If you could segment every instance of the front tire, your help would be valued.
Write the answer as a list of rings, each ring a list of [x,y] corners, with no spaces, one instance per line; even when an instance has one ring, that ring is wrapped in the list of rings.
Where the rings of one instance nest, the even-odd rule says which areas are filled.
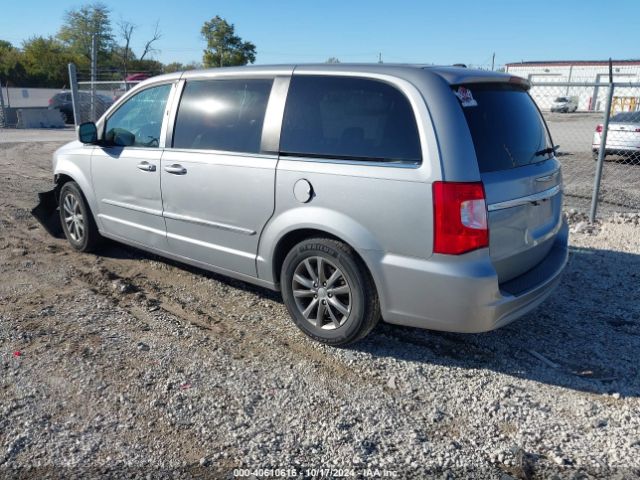
[[[70,181],[63,185],[60,191],[59,202],[60,219],[65,236],[70,244],[75,250],[83,252],[90,252],[95,250],[99,245],[101,238],[96,225],[92,214],[87,204],[86,200],[79,187],[76,182]]]
[[[326,238],[312,238],[299,243],[288,253],[282,265],[281,276],[282,295],[288,310],[296,325],[307,335],[317,341],[334,346],[349,344],[364,338],[376,325],[380,317],[379,301],[373,280],[366,267],[351,247],[339,241]]]

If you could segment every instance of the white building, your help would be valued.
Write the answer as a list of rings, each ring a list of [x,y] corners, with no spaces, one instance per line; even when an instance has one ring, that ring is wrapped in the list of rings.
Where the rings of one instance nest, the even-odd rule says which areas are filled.
[[[578,109],[584,111],[600,111],[604,109],[608,92],[609,72],[609,61],[528,61],[530,62],[510,63],[505,65],[506,72],[522,77],[530,81],[532,85],[531,94],[542,109],[548,109],[555,98],[559,96],[574,96],[578,98]],[[640,110],[640,60],[612,60],[613,82],[619,84],[614,91],[612,106],[612,111],[631,111]],[[558,83],[558,86],[548,84]]]

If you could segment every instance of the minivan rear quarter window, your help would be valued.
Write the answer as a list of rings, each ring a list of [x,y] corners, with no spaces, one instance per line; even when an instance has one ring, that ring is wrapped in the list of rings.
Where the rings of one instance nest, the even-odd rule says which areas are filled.
[[[527,91],[516,85],[504,84],[471,84],[463,86],[471,91],[474,101],[471,105],[461,104],[473,141],[479,166],[480,172],[487,172],[510,169],[527,165],[548,159],[553,153],[535,154],[553,146],[545,123],[537,107]],[[453,86],[454,92],[460,86]]]
[[[351,77],[298,75],[292,78],[287,100],[281,138],[281,155],[365,161],[419,164],[421,160],[420,142],[415,117],[408,99],[396,87],[381,81]]]
[[[224,79],[222,80],[203,80],[187,81],[180,102],[174,132],[173,147],[184,149],[200,149],[250,153],[259,153],[263,123],[273,81],[272,79]]]

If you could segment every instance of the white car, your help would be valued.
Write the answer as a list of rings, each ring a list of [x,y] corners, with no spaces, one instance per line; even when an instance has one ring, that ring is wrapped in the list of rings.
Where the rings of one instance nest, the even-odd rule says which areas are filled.
[[[578,101],[577,97],[572,97],[564,96],[562,97],[557,97],[553,102],[551,108],[551,112],[559,112],[566,113],[573,112],[577,111],[578,107]]]
[[[605,155],[637,156],[640,157],[640,110],[633,112],[623,112],[615,114],[610,119],[606,143]],[[603,125],[598,123],[593,136],[592,147],[594,160],[597,160],[601,142],[601,136],[603,129]]]

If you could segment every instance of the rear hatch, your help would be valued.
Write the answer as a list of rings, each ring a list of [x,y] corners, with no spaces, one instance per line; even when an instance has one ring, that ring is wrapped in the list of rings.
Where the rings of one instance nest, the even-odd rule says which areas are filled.
[[[506,83],[483,83],[452,87],[459,99],[473,140],[488,207],[489,241],[490,255],[501,284],[526,272],[538,264],[547,255],[562,224],[561,172],[559,163],[555,157],[551,138],[543,117],[528,93],[525,85]]]

